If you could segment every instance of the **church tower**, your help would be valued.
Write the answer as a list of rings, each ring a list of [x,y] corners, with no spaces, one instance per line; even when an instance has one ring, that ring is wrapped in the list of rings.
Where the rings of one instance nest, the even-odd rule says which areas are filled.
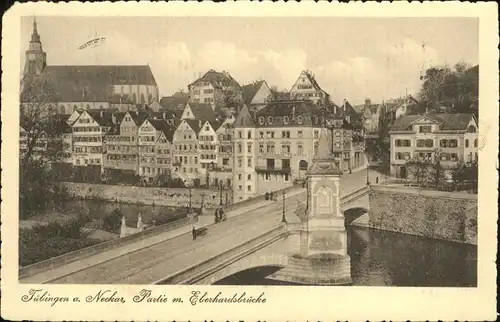
[[[33,29],[29,45],[29,49],[25,53],[25,60],[24,75],[30,74],[39,75],[41,74],[46,65],[46,53],[43,51],[40,36],[38,33],[36,20],[34,17],[33,24]]]

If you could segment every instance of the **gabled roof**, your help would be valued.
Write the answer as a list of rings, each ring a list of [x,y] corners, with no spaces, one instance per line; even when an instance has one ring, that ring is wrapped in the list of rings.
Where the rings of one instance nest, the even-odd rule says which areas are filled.
[[[245,104],[250,104],[253,99],[259,90],[263,85],[266,82],[263,80],[261,81],[260,81],[249,84],[242,86],[243,96]]]
[[[251,115],[247,106],[245,104],[236,117],[234,122],[233,125],[234,127],[238,127],[242,128],[247,127],[255,127],[255,123]]]
[[[456,114],[436,114],[414,115],[405,115],[395,120],[395,122],[389,131],[410,131],[413,124],[424,117],[433,120],[437,123],[441,124],[440,131],[465,131],[468,125],[472,118],[474,118],[473,114],[461,113]]]
[[[229,87],[242,88],[239,84],[229,73],[225,72],[218,72],[211,69],[201,77],[189,85],[190,86],[194,84],[202,81],[211,83],[214,88]]]
[[[215,114],[210,104],[198,103],[188,103],[189,106],[192,112],[195,119],[206,120],[215,120]]]
[[[148,121],[155,129],[164,133],[166,137],[169,142],[172,142],[173,135],[175,131],[176,127],[168,122],[168,121],[161,119],[148,119]]]
[[[95,66],[46,66],[43,71],[43,75],[48,79],[54,89],[56,99],[61,102],[108,102],[113,95],[113,85],[157,85],[149,66],[145,65],[141,66],[109,66],[97,65]]]
[[[182,121],[184,121],[189,125],[196,134],[197,136],[200,131],[201,129],[200,125],[200,121],[198,120],[186,119]]]
[[[141,124],[149,117],[148,113],[144,112],[139,112],[131,111],[127,113],[129,113],[135,124],[139,126]]]
[[[104,111],[98,110],[87,110],[86,112],[101,126],[111,126],[113,125],[112,118],[112,114]],[[81,117],[83,113],[79,116]]]

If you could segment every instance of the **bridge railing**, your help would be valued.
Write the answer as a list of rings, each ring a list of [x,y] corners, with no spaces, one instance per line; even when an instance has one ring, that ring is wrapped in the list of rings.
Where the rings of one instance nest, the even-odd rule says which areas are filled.
[[[154,235],[165,232],[170,231],[190,223],[190,218],[183,218],[178,220],[158,226],[124,237],[118,238],[74,251],[63,254],[59,256],[55,257],[20,268],[18,274],[18,278],[21,279],[28,277],[48,269],[53,269],[64,265],[93,255],[110,249]]]
[[[249,205],[263,201],[265,201],[265,194],[252,198],[248,199],[235,203],[232,204],[226,207],[226,211],[230,211],[234,209],[236,209],[240,207]],[[277,195],[281,195],[284,191],[286,193],[302,189],[302,184],[297,184],[299,185],[296,185],[272,192],[279,194]]]
[[[288,234],[284,226],[279,226],[236,247],[220,254],[208,260],[201,261],[191,266],[174,273],[160,280],[153,283],[154,284],[164,283],[173,284],[192,284],[214,273],[232,263],[268,245],[281,238],[284,234]]]
[[[370,188],[369,186],[364,186],[364,187],[357,189],[341,197],[341,204],[344,204],[356,199],[364,195],[369,192]]]

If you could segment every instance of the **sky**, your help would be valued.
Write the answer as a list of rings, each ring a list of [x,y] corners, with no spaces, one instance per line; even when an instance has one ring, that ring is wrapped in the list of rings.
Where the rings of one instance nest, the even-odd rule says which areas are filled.
[[[302,70],[310,70],[321,87],[330,94],[333,101],[339,103],[345,98],[354,104],[362,104],[367,97],[376,102],[408,94],[417,94],[421,84],[419,77],[426,68],[437,65],[453,65],[461,61],[473,65],[478,64],[478,20],[474,18],[359,18],[337,17],[196,17],[48,17],[36,17],[43,48],[47,55],[47,65],[132,65],[149,64],[160,90],[161,96],[168,96],[181,89],[187,90],[187,85],[209,70],[227,71],[242,85],[258,80],[266,80],[269,86],[290,90]],[[28,47],[31,34],[33,17],[23,17],[21,21],[21,63],[24,64],[24,52]],[[106,38],[98,44],[79,49],[81,45],[95,38]]]

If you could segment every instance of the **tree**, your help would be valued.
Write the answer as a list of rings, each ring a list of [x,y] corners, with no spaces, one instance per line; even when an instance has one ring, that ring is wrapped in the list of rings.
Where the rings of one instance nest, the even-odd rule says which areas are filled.
[[[428,174],[428,169],[429,163],[425,161],[414,159],[415,160],[411,160],[406,163],[406,167],[416,181],[417,185],[420,186],[427,176]]]
[[[419,95],[421,103],[419,107],[423,109],[438,111],[440,106],[447,106],[450,113],[473,113],[477,115],[478,111],[477,107],[479,78],[479,69],[478,65],[471,67],[463,63],[457,63],[453,69],[447,66],[433,67],[426,70],[425,75],[421,77],[422,85]]]
[[[60,161],[62,156],[62,143],[58,138],[57,127],[61,119],[50,113],[56,103],[56,95],[47,77],[32,75],[25,75],[21,80],[20,103],[21,101],[20,125],[22,129],[20,147],[21,147],[19,168],[20,172],[20,185],[19,189],[20,207],[20,218],[27,218],[35,211],[41,210],[54,200],[62,199],[58,194],[62,191],[56,187],[57,183],[50,169],[51,164]]]
[[[440,151],[441,150],[437,149],[434,152],[434,162],[432,168],[432,179],[434,184],[436,188],[438,187],[444,176],[444,170],[440,163]]]

